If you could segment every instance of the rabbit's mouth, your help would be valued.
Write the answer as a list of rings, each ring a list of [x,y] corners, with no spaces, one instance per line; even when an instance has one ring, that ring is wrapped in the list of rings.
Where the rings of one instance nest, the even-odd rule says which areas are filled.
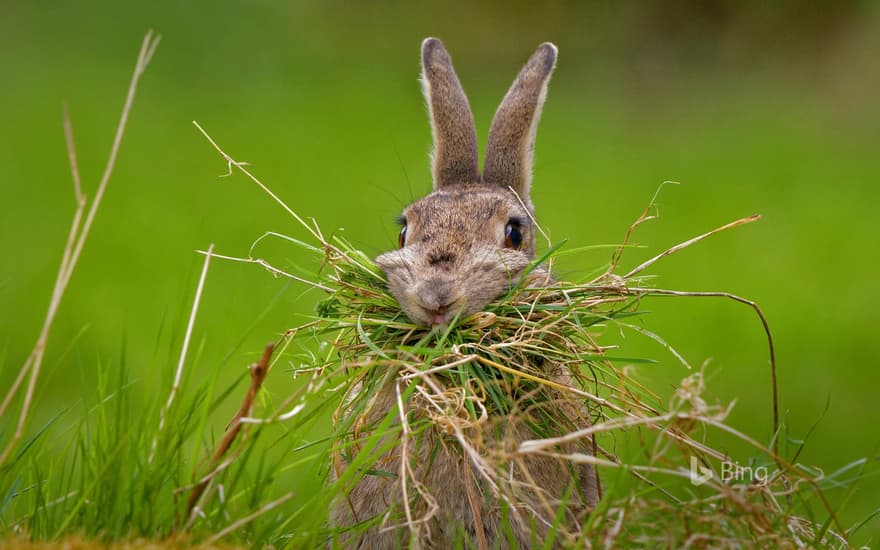
[[[446,326],[455,318],[469,313],[464,311],[466,303],[455,280],[435,276],[422,281],[412,287],[409,292],[410,310],[418,310],[413,312],[408,311],[407,314],[415,313],[416,321],[431,327],[440,326]]]
[[[447,327],[454,319],[463,317],[469,313],[465,309],[465,304],[458,300],[441,303],[427,303],[418,296],[410,296],[408,307],[403,307],[404,311],[410,319],[418,324],[432,328],[436,327],[443,328]]]
[[[435,309],[425,309],[430,327],[438,327],[442,328],[446,327],[453,318],[461,313],[461,310],[453,305],[449,306],[440,306]]]
[[[444,325],[447,323],[446,314],[446,308],[442,306],[434,310],[429,310],[428,312],[430,324],[433,326]]]

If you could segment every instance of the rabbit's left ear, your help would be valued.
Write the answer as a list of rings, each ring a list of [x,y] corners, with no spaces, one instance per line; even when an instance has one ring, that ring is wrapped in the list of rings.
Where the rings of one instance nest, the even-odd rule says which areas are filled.
[[[529,195],[532,175],[532,164],[536,129],[547,90],[547,86],[557,58],[557,48],[550,42],[540,45],[521,71],[504,98],[495,115],[489,132],[483,176],[485,182],[512,187],[531,210],[531,203]]]

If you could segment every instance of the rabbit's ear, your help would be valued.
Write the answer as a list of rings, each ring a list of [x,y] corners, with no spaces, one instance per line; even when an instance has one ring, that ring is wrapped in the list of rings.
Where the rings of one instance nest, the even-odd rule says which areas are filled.
[[[479,181],[478,152],[474,122],[468,101],[455,72],[450,58],[441,41],[435,38],[426,38],[422,45],[422,80],[424,93],[430,114],[434,146],[432,157],[432,173],[435,190],[447,185],[475,183]]]
[[[484,182],[513,187],[527,206],[531,205],[529,194],[532,175],[532,163],[536,129],[546,95],[548,82],[555,65],[558,49],[550,42],[540,45],[521,71],[504,98],[495,115],[489,132],[483,176]]]

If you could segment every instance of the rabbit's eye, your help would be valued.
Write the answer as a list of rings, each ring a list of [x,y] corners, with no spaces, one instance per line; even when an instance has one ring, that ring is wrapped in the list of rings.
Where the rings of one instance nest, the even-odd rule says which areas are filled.
[[[511,222],[506,225],[505,232],[505,247],[520,250],[522,243],[522,232],[519,224]]]
[[[407,226],[404,224],[401,228],[398,238],[398,243],[400,248],[404,247],[406,240]]]

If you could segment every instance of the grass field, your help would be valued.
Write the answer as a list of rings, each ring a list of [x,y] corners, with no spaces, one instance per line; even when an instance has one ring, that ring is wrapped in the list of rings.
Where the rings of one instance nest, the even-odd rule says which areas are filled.
[[[662,288],[729,291],[758,301],[770,321],[777,347],[782,410],[792,438],[810,437],[799,460],[830,473],[863,457],[873,457],[880,442],[875,312],[880,304],[877,219],[880,124],[877,11],[867,3],[841,22],[840,36],[809,48],[783,41],[713,43],[711,31],[692,31],[693,43],[663,34],[628,39],[626,22],[642,20],[625,10],[588,10],[557,3],[544,11],[522,5],[508,15],[388,5],[374,11],[338,4],[255,5],[245,14],[234,4],[124,7],[106,3],[91,10],[72,4],[10,6],[0,23],[0,121],[0,388],[9,385],[37,338],[75,204],[61,126],[63,101],[71,113],[86,193],[93,196],[143,31],[154,26],[164,38],[142,82],[116,170],[51,335],[27,439],[52,422],[18,469],[0,472],[0,533],[5,537],[29,510],[78,491],[99,495],[28,525],[29,533],[44,539],[76,533],[108,539],[164,532],[173,516],[172,488],[161,484],[145,495],[142,475],[187,484],[201,456],[219,439],[244,390],[245,366],[258,358],[264,344],[312,314],[319,294],[248,265],[214,261],[209,272],[187,363],[176,430],[149,468],[143,463],[173,376],[202,260],[194,251],[214,243],[218,252],[244,256],[252,242],[267,230],[303,237],[294,222],[242,177],[218,178],[227,167],[190,123],[195,119],[299,212],[341,232],[372,257],[396,244],[395,214],[430,187],[427,159],[430,136],[417,82],[418,44],[426,35],[440,35],[452,51],[483,141],[495,107],[523,60],[541,40],[557,41],[561,55],[539,131],[534,196],[539,219],[557,241],[565,239],[571,247],[619,243],[663,180],[681,183],[662,189],[658,219],[640,227],[624,262],[632,266],[680,241],[740,217],[760,212],[763,221],[724,233],[663,261],[654,271]],[[771,436],[768,356],[760,324],[748,308],[720,300],[649,300],[643,322],[696,365],[705,363],[710,397],[724,403],[737,400],[729,423],[766,443]],[[280,474],[230,507],[232,516],[289,493],[310,494],[319,489],[314,450],[291,451],[327,435],[326,415],[301,426],[266,431],[258,455],[241,467],[240,484],[275,468]],[[657,359],[637,372],[662,395],[688,373],[654,340],[607,335],[631,356]],[[828,490],[845,527],[860,522],[880,508],[876,461],[853,489]],[[562,257],[556,275],[577,280],[607,262],[610,248]],[[314,271],[314,260],[280,241],[262,245],[260,254],[292,270]],[[287,501],[258,528],[230,542],[259,542],[302,519],[284,516],[297,505]],[[271,374],[260,406],[276,404],[298,385],[282,367]],[[875,516],[852,539],[857,543],[877,541],[880,524]],[[15,419],[0,418],[0,442],[8,442]],[[201,525],[206,533],[229,525],[220,516]],[[730,456],[747,462],[748,450],[730,442]],[[44,482],[21,486],[10,472]],[[238,381],[227,400],[206,406]]]

